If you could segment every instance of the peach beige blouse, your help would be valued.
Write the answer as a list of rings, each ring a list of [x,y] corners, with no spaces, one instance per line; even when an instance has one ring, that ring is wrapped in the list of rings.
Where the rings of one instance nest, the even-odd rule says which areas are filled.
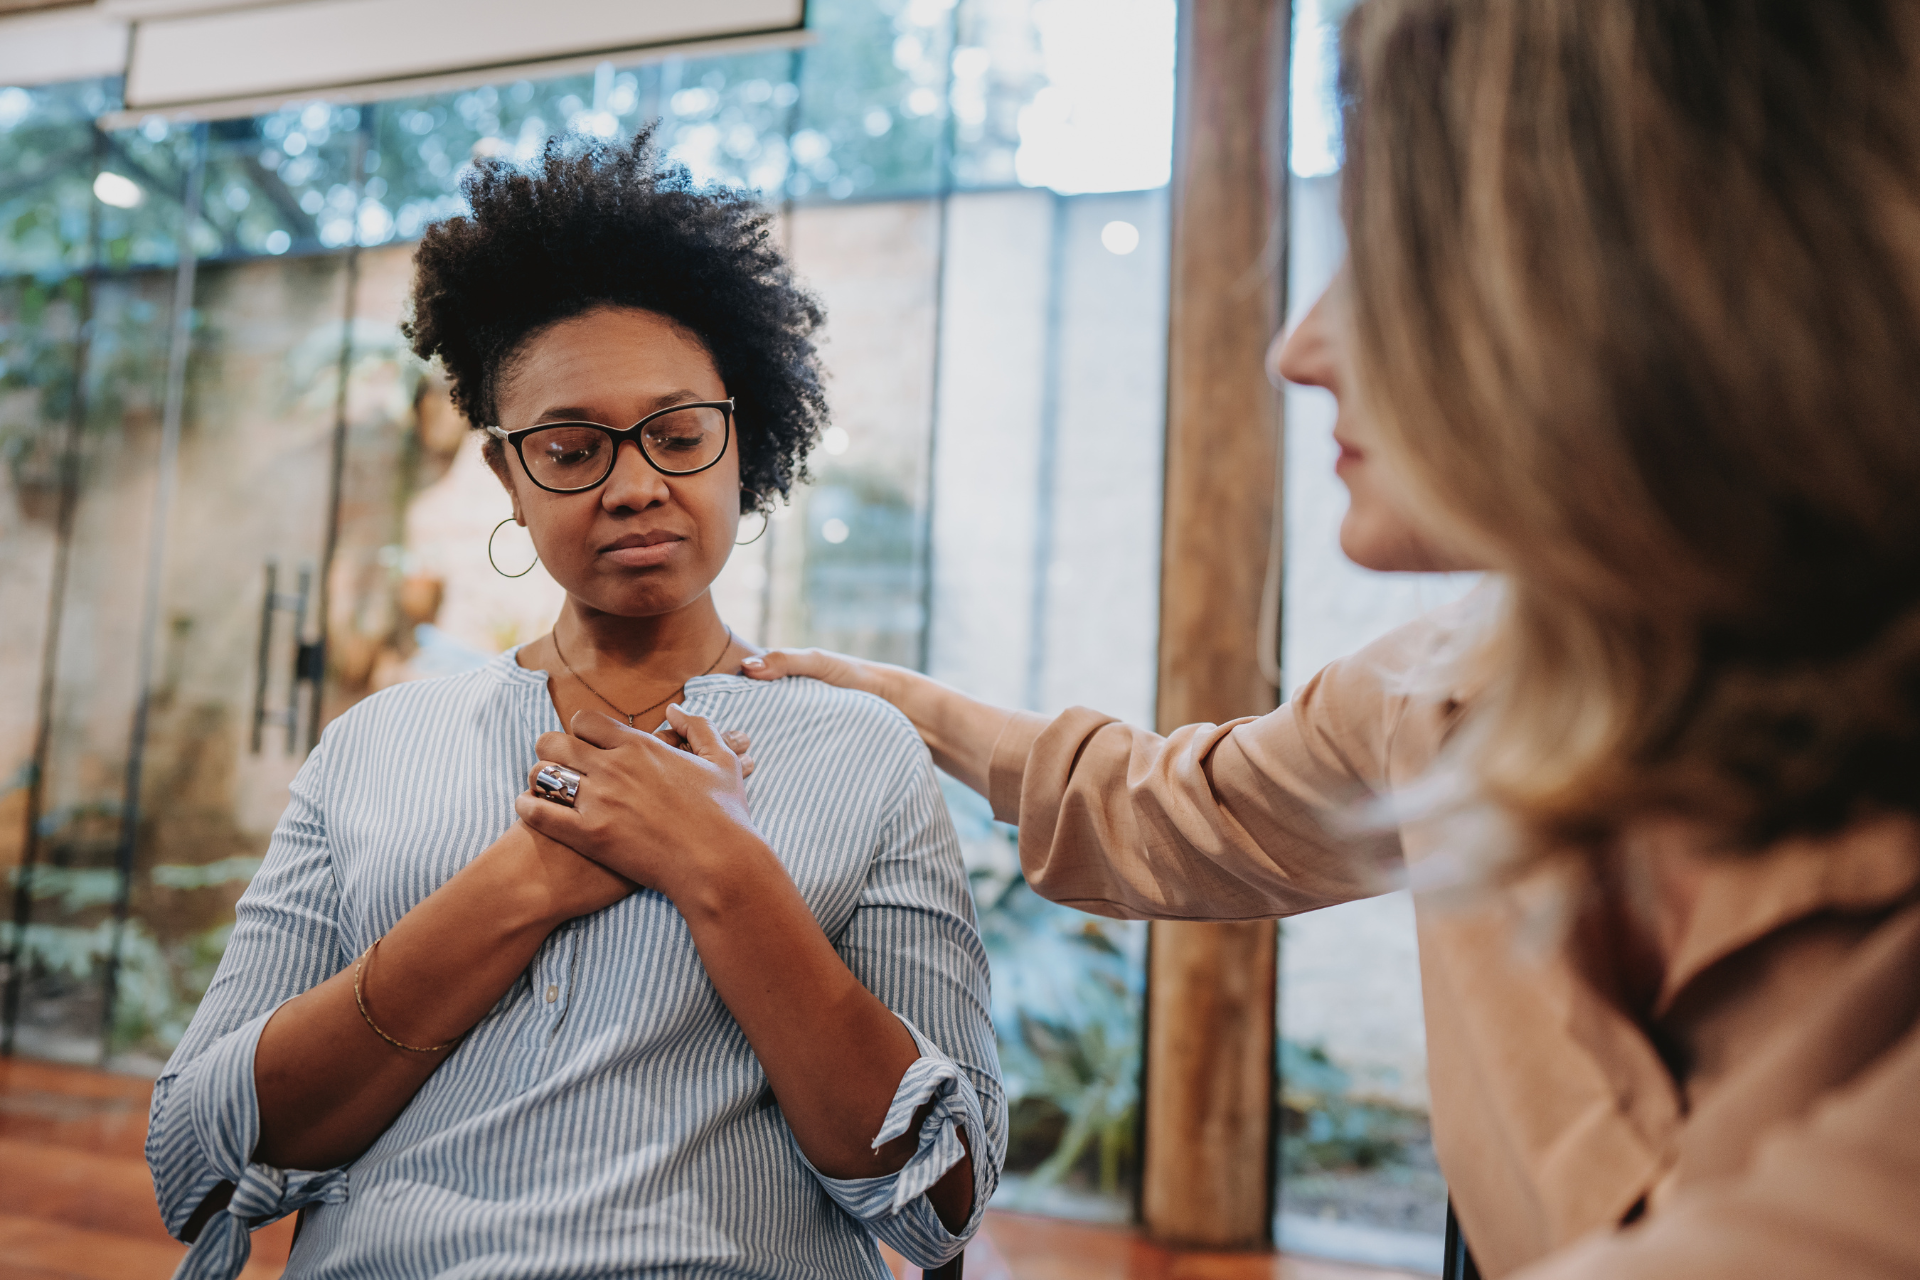
[[[1693,860],[1689,899],[1664,938],[1655,986],[1628,991],[1622,967],[1585,927],[1542,930],[1548,887],[1537,883],[1415,896],[1435,1146],[1467,1239],[1487,1280],[1522,1274],[1529,1280],[1920,1276],[1920,824],[1892,819],[1735,858],[1705,858],[1685,828],[1650,828],[1633,836],[1643,858]],[[996,744],[989,783],[995,815],[1018,825],[1025,876],[1044,897],[1109,917],[1228,921],[1287,916],[1383,891],[1390,875],[1449,852],[1439,822],[1412,822],[1383,834],[1354,831],[1355,804],[1405,788],[1429,769],[1458,720],[1459,702],[1433,682],[1441,654],[1464,621],[1464,602],[1414,623],[1321,672],[1270,715],[1155,735],[1079,707],[1052,718],[1017,714]]]

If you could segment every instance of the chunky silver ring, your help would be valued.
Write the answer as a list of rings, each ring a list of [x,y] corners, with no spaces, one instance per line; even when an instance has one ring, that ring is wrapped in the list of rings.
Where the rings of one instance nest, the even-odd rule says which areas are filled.
[[[533,779],[533,791],[541,798],[574,809],[583,775],[578,772],[560,765],[544,764]]]

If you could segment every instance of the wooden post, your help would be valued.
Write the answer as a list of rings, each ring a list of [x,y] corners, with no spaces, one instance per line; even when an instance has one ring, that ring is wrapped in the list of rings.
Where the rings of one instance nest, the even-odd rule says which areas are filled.
[[[1280,471],[1279,399],[1264,378],[1263,353],[1281,319],[1284,248],[1284,90],[1290,7],[1286,0],[1182,0],[1173,176],[1167,431],[1158,706],[1160,728],[1262,713],[1276,705],[1276,691],[1260,671],[1261,610]],[[1175,922],[1151,927],[1142,1212],[1149,1235],[1167,1243],[1216,1248],[1259,1248],[1270,1244],[1276,929],[1271,923],[1208,925]]]

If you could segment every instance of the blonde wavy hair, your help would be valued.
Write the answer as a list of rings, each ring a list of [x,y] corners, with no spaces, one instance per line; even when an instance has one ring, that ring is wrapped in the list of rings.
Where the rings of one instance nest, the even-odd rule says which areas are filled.
[[[1470,763],[1485,794],[1553,847],[1598,847],[1634,816],[1669,811],[1712,821],[1748,847],[1890,811],[1920,813],[1920,92],[1914,71],[1920,7],[1901,0],[1363,0],[1344,37],[1354,375],[1387,457],[1408,476],[1423,517],[1508,579],[1505,611],[1480,654]]]

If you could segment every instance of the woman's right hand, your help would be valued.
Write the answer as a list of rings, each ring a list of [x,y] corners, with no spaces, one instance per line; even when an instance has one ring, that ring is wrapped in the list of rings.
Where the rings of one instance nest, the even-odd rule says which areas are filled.
[[[637,885],[517,820],[490,851],[512,861],[514,872],[529,891],[541,896],[532,906],[537,916],[555,926],[570,919],[595,913],[634,893]]]

